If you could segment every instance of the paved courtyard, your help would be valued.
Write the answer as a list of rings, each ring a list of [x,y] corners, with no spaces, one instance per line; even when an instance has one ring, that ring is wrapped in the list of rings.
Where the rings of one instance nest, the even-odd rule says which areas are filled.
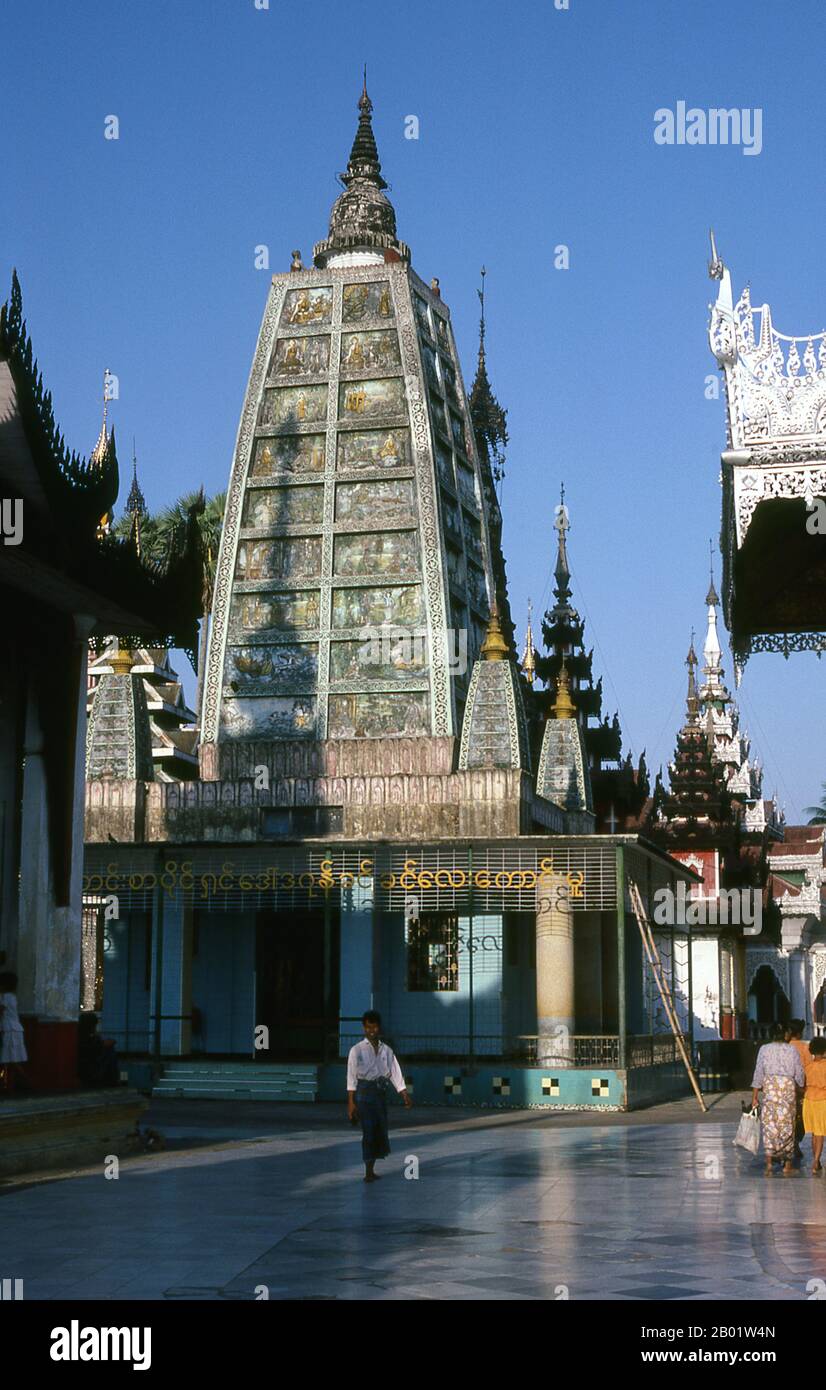
[[[543,1115],[538,1112],[414,1111],[408,1116],[394,1109],[393,1156],[381,1166],[382,1181],[370,1187],[361,1183],[360,1142],[338,1108],[165,1101],[154,1105],[146,1120],[167,1135],[167,1151],[122,1161],[117,1181],[88,1170],[65,1178],[0,1186],[0,1277],[23,1278],[25,1299],[254,1299],[265,1285],[271,1299],[450,1299],[804,1300],[810,1280],[826,1279],[826,1177],[811,1178],[807,1164],[792,1177],[764,1179],[761,1164],[731,1147],[740,1097],[718,1101],[704,1118],[688,1100],[630,1116]]]

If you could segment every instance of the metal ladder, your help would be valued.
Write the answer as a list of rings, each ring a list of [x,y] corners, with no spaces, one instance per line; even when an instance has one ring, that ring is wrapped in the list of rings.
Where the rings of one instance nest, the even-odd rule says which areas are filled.
[[[701,1110],[705,1113],[708,1109],[701,1091],[685,1042],[674,1005],[669,985],[664,975],[658,949],[642,901],[638,885],[629,875],[627,881],[629,896],[639,928],[644,948],[676,1044]]]

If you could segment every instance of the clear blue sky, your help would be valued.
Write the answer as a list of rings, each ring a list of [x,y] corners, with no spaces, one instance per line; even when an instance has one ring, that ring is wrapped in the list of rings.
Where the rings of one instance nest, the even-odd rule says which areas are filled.
[[[692,626],[704,635],[709,537],[719,535],[723,403],[703,396],[714,363],[707,346],[707,228],[713,224],[738,291],[748,279],[756,304],[769,300],[782,333],[820,331],[826,324],[826,263],[823,256],[826,9],[819,0],[577,0],[561,13],[552,1],[412,0],[398,6],[326,1],[256,10],[253,0],[4,0],[3,65],[8,98],[0,131],[5,176],[0,211],[0,276],[5,287],[16,263],[35,346],[69,443],[87,452],[99,431],[101,376],[107,366],[120,377],[120,400],[111,407],[124,475],[136,435],[141,480],[150,508],[202,483],[212,492],[224,487],[269,276],[253,267],[254,246],[268,244],[272,270],[286,269],[293,246],[308,256],[322,235],[354,132],[362,63],[367,60],[376,133],[402,236],[423,279],[437,274],[452,312],[469,385],[476,360],[478,267],[488,267],[489,373],[508,415],[511,439],[504,494],[505,536],[512,604],[521,624],[528,596],[547,607],[553,552],[552,509],[564,476],[573,524],[570,541],[576,599],[585,615],[610,714],[618,704],[626,739],[655,768],[670,757],[684,706],[685,655]],[[826,669],[814,656],[752,658],[741,691],[743,718],[791,821],[816,797],[826,770],[822,731]],[[763,152],[754,158],[733,147],[662,147],[653,142],[654,111],[688,105],[763,108]],[[571,270],[554,270],[553,247],[570,246]],[[419,116],[420,140],[404,139],[404,117]],[[120,140],[104,140],[104,119],[119,116]]]

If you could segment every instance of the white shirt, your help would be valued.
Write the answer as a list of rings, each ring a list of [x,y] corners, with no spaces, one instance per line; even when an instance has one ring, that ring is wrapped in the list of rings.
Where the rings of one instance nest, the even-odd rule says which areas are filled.
[[[355,1091],[359,1080],[373,1081],[384,1078],[390,1080],[397,1091],[401,1093],[407,1088],[401,1069],[393,1052],[385,1043],[379,1042],[377,1052],[370,1041],[366,1038],[350,1049],[347,1066],[347,1091]]]

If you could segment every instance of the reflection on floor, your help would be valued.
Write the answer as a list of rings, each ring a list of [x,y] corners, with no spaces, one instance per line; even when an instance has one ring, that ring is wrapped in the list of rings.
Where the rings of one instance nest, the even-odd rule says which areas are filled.
[[[702,1118],[684,1102],[593,1124],[591,1116],[550,1117],[532,1112],[414,1112],[410,1120],[397,1112],[392,1156],[382,1166],[382,1181],[370,1188],[361,1183],[360,1140],[333,1107],[237,1107],[159,1103],[150,1120],[168,1135],[168,1151],[122,1162],[118,1180],[88,1172],[62,1180],[0,1189],[1,1276],[23,1279],[26,1299],[407,1299],[805,1300],[826,1273],[826,1176],[809,1176],[807,1140],[803,1169],[790,1178],[764,1179],[761,1164],[731,1147],[740,1104],[731,1096]]]

